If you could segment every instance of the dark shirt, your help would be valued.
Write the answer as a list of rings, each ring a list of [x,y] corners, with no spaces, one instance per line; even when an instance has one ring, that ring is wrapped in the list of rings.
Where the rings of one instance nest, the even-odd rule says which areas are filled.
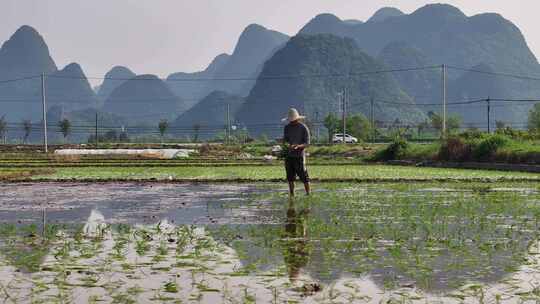
[[[303,124],[299,122],[290,123],[284,127],[284,142],[290,145],[310,145],[310,136],[309,129]],[[305,149],[297,149],[295,150],[291,148],[288,152],[288,157],[305,157]]]

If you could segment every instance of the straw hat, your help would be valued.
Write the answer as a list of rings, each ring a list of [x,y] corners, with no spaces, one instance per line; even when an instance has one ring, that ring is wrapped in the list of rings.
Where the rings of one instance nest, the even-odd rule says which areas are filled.
[[[286,121],[291,122],[298,120],[303,119],[306,117],[304,116],[299,115],[299,112],[294,108],[290,108],[288,112],[287,118],[283,118],[282,121]]]

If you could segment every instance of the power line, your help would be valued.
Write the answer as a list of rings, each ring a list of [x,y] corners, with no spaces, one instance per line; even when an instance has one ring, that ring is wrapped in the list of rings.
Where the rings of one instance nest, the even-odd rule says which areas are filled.
[[[440,66],[424,66],[422,67],[400,68],[379,70],[363,72],[353,73],[318,74],[280,75],[260,75],[257,77],[231,77],[229,78],[225,77],[203,78],[178,78],[174,79],[164,78],[125,78],[103,77],[60,76],[52,74],[47,76],[50,78],[71,79],[87,80],[89,79],[96,80],[107,80],[130,81],[155,81],[160,80],[164,81],[185,82],[210,81],[246,81],[267,80],[284,79],[307,78],[328,78],[341,77],[360,76],[385,73],[393,73],[414,71],[438,68]]]
[[[540,103],[540,98],[538,99],[521,99],[503,98],[490,98],[491,101],[508,102],[529,102]]]
[[[19,78],[3,80],[0,80],[0,84],[10,83],[15,82],[27,80],[40,78],[42,76],[40,75],[36,75],[32,76],[24,77]]]
[[[257,77],[224,77],[202,78],[136,78],[95,77],[77,76],[64,76],[52,74],[45,75],[49,78],[83,80],[108,80],[127,81],[131,80],[136,81],[154,81],[158,80],[174,82],[214,81],[239,81],[283,79],[306,78],[325,78],[359,76],[387,73],[394,73],[415,71],[431,69],[439,69],[441,65],[433,65],[429,66],[425,66],[405,68],[398,68],[352,73],[319,74],[303,75],[267,75],[269,76],[260,75]],[[540,78],[531,76],[480,70],[450,65],[445,66],[451,69],[471,72],[497,76],[509,77],[524,80],[529,80],[540,81]],[[0,84],[39,78],[42,75],[32,75],[30,76],[4,80],[0,80]]]
[[[527,80],[540,81],[540,78],[529,76],[513,74],[509,73],[505,73],[489,71],[485,71],[468,68],[447,65],[448,68],[456,70],[465,71],[476,73],[489,75],[506,77],[518,79],[523,80]]]
[[[442,104],[440,103],[413,103],[395,102],[377,99],[373,100],[377,103],[389,104],[396,105],[418,106],[439,106]],[[476,99],[470,100],[458,101],[447,103],[447,105],[466,105],[481,102],[486,100],[485,98],[483,99]]]

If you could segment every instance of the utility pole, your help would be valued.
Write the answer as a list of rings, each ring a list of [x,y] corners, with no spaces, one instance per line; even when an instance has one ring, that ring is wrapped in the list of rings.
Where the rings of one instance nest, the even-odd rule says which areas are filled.
[[[344,88],[342,96],[342,112],[343,130],[342,138],[343,140],[343,144],[346,144],[345,136],[346,132],[346,102],[347,88]]]
[[[491,109],[490,100],[489,96],[486,100],[487,104],[487,126],[488,134],[491,133],[490,122],[490,115]]]
[[[227,127],[226,134],[226,140],[227,144],[230,144],[231,125],[230,118],[230,105],[228,102],[226,105],[226,123]]]
[[[95,144],[97,150],[98,147],[98,111],[96,106],[95,119]]]
[[[45,81],[45,75],[43,72],[41,75],[41,86],[42,104],[43,124],[43,139],[44,149],[45,153],[48,153],[48,149],[47,130],[47,126],[46,111],[47,111],[46,106],[46,102]]]
[[[442,66],[442,95],[443,111],[442,134],[442,138],[446,138],[447,124],[446,119],[447,121],[447,75],[446,66],[444,63]]]
[[[372,96],[370,102],[369,120],[371,124],[371,142],[372,144],[375,143],[375,114],[374,109],[375,105],[375,101]]]
[[[319,115],[319,111],[315,111],[315,117],[314,126],[315,126],[317,131],[316,132],[316,140],[319,141],[320,139],[320,132],[319,122],[320,118]]]

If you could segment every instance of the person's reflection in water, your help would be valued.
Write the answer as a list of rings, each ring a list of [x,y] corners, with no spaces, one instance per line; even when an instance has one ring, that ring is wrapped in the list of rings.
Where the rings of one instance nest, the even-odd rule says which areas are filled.
[[[286,265],[289,277],[291,282],[295,282],[299,277],[301,269],[306,266],[309,261],[311,252],[311,245],[308,239],[306,222],[309,211],[308,209],[302,209],[297,212],[294,202],[294,199],[290,199],[287,214],[287,219],[285,225],[285,231],[283,239],[284,261]]]

